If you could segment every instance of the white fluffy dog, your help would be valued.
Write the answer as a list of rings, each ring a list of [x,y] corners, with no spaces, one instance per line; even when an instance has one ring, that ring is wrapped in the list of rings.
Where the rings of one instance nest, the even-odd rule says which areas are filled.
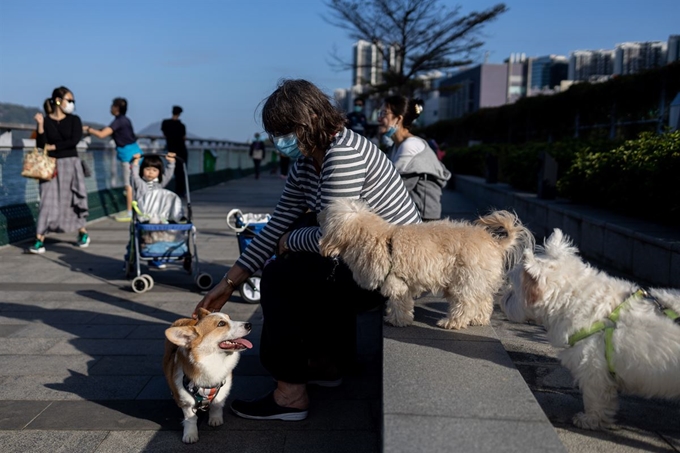
[[[448,316],[438,322],[438,326],[449,329],[461,329],[471,325],[488,325],[493,308],[493,300],[504,279],[505,271],[513,265],[527,246],[533,246],[533,237],[513,213],[499,210],[474,222],[444,220],[410,225],[392,225],[372,211],[364,202],[358,200],[340,199],[332,202],[319,216],[322,233],[320,248],[323,256],[339,256],[347,264],[359,286],[370,291],[380,288],[382,295],[388,298],[385,321],[395,326],[405,326],[412,323],[414,315],[414,298],[426,292],[443,293],[449,303]]]
[[[617,390],[645,397],[680,398],[680,325],[672,320],[673,313],[680,313],[680,291],[671,289],[650,289],[647,293],[631,282],[610,276],[588,265],[577,256],[577,250],[558,228],[537,251],[526,250],[523,262],[510,272],[510,288],[501,301],[501,307],[511,321],[520,322],[530,319],[544,325],[552,346],[564,348],[559,355],[562,365],[569,369],[583,393],[585,411],[576,415],[573,421],[576,426],[586,429],[601,429],[612,424],[618,407]],[[615,328],[598,330],[605,327]]]

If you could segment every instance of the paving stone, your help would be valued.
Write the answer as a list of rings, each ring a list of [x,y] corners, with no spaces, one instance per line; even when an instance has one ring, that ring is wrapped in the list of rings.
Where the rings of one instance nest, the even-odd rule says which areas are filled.
[[[312,432],[297,430],[292,430],[286,434],[285,447],[283,451],[286,453],[315,453],[322,451],[325,453],[376,453],[380,452],[380,438],[376,432],[368,431],[353,431],[350,436],[345,432],[340,431],[322,432]]]
[[[52,346],[47,352],[48,354],[63,355],[86,353],[92,355],[154,355],[163,354],[164,348],[164,339],[151,340],[147,339],[143,340],[115,339],[117,340],[101,339],[84,339],[76,338],[74,339],[60,341]]]
[[[0,342],[0,355],[14,354],[35,355],[44,353],[53,347],[61,340],[57,339],[48,339],[34,338],[29,341],[18,338],[3,338]]]
[[[39,360],[27,360],[26,355],[5,355],[1,357],[2,363],[0,370],[0,376],[35,376],[45,374],[52,376],[57,376],[66,377],[71,376],[73,372],[84,374],[90,374],[92,367],[96,364],[99,359],[85,354],[77,354],[79,355],[62,356],[42,355]]]
[[[383,453],[408,453],[424,451],[441,453],[450,452],[460,453],[535,452],[566,452],[551,425],[546,423],[511,420],[483,420],[472,418],[458,418],[434,417],[400,414],[385,414]]]
[[[133,325],[85,325],[59,324],[49,325],[41,323],[33,323],[12,335],[13,338],[48,338],[71,339],[77,338],[84,339],[94,339],[99,338],[118,339],[127,337],[138,327]]]
[[[569,452],[588,453],[600,453],[604,451],[614,451],[618,453],[657,452],[672,452],[676,451],[662,436],[649,432],[639,432],[628,429],[624,429],[600,431],[586,431],[573,427],[561,427],[557,426],[556,430],[561,441]]]
[[[97,375],[108,376],[119,376],[123,375],[138,376],[142,375],[147,376],[163,375],[162,362],[163,355],[108,355],[100,358],[95,365],[90,366],[89,375],[93,376]]]
[[[32,430],[88,430],[97,431],[178,429],[182,427],[176,422],[182,419],[181,411],[172,400],[128,400],[122,401],[101,400],[97,401],[55,401],[25,428]]]
[[[70,370],[71,376],[65,377],[60,375],[14,376],[8,376],[0,378],[0,400],[15,400],[19,401],[30,400],[48,401],[77,400],[134,399],[150,379],[148,376],[88,376]]]
[[[18,321],[40,322],[51,325],[58,324],[86,324],[98,315],[97,313],[91,312],[78,311],[41,309],[33,311],[3,311],[0,317],[0,324],[11,324],[16,325]]]
[[[52,403],[48,401],[0,401],[0,432],[3,430],[21,430],[32,420],[48,407]]]
[[[18,324],[14,325],[0,325],[0,338],[8,337],[11,336],[15,335],[23,329],[24,329],[29,325],[25,324]]]
[[[0,443],[3,453],[88,453],[94,452],[97,447],[107,436],[108,432],[86,431],[75,430],[73,431],[0,431]]]
[[[94,453],[135,453],[139,452],[150,453],[182,453],[192,450],[209,453],[241,452],[246,453],[283,453],[286,442],[286,434],[276,432],[262,436],[261,431],[227,431],[224,425],[219,427],[211,427],[204,423],[199,428],[199,442],[190,446],[182,443],[180,431],[123,431],[111,432]]]

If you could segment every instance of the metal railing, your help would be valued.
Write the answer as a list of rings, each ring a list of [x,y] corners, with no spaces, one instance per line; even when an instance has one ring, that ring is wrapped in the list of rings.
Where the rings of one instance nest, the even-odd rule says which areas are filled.
[[[36,125],[9,123],[0,123],[0,207],[35,202],[39,199],[38,181],[21,177],[22,164],[24,153],[33,149],[36,145],[35,139],[30,137]],[[253,163],[248,154],[249,144],[225,140],[191,138],[186,141],[188,153],[187,168],[189,176],[224,170],[247,170],[253,168]],[[88,135],[82,139],[77,146],[79,157],[92,169],[92,176],[86,179],[86,186],[88,193],[117,188],[124,186],[121,167],[116,158],[115,142],[110,139],[101,140]],[[150,135],[137,135],[138,141],[143,153],[162,153],[166,148],[165,137]]]

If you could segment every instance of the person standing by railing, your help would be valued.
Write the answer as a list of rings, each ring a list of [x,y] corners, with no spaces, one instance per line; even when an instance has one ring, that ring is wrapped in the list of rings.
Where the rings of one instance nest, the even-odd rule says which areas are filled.
[[[175,181],[175,193],[182,197],[186,197],[185,164],[188,170],[188,153],[186,145],[186,128],[179,118],[183,110],[180,106],[173,106],[172,111],[172,118],[163,120],[161,127],[163,133],[166,140],[166,146],[168,153],[173,153],[182,160],[176,166],[174,171]]]
[[[36,231],[36,242],[29,249],[29,253],[40,254],[45,253],[44,240],[47,232],[68,232],[78,230],[77,246],[86,248],[91,241],[85,226],[88,213],[88,202],[82,165],[75,148],[82,138],[82,123],[78,116],[72,114],[75,108],[74,94],[67,88],[62,86],[53,90],[52,96],[43,103],[46,116],[38,112],[34,117],[37,124],[36,146],[48,152],[50,156],[56,158],[57,167],[55,176],[51,180],[39,182],[40,203]]]
[[[260,138],[260,134],[255,132],[254,137],[254,141],[250,144],[249,155],[253,161],[254,167],[254,171],[255,179],[259,179],[261,162],[265,157],[265,146],[264,142]]]
[[[122,222],[130,222],[132,214],[132,189],[130,179],[130,162],[135,154],[142,154],[142,150],[137,143],[131,121],[126,116],[128,105],[127,100],[123,98],[115,98],[112,103],[110,111],[115,118],[113,122],[108,126],[101,130],[94,129],[89,126],[82,127],[84,132],[95,136],[101,139],[111,136],[116,144],[117,158],[121,163],[123,174],[123,179],[125,186],[127,212],[116,217],[115,220]]]

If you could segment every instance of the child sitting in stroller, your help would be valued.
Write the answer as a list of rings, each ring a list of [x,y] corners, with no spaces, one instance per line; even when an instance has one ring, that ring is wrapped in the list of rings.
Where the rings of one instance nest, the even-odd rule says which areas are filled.
[[[131,183],[133,190],[133,199],[139,201],[148,191],[166,187],[170,181],[174,173],[175,165],[175,153],[168,153],[166,157],[168,164],[166,168],[160,156],[148,155],[144,158],[140,167],[139,162],[142,154],[136,154],[133,156],[131,176]]]
[[[165,188],[173,177],[175,166],[175,153],[169,153],[165,156],[169,164],[165,166],[160,156],[152,155],[146,155],[140,164],[141,155],[136,153],[133,157],[131,175],[131,185],[133,189],[133,195],[139,214],[139,222],[156,224],[179,223],[184,217],[182,204],[179,197],[171,196]],[[143,233],[140,239],[142,247],[161,242],[176,242],[178,239],[172,231],[152,231]],[[152,260],[149,264],[163,270],[167,265],[161,260]]]

